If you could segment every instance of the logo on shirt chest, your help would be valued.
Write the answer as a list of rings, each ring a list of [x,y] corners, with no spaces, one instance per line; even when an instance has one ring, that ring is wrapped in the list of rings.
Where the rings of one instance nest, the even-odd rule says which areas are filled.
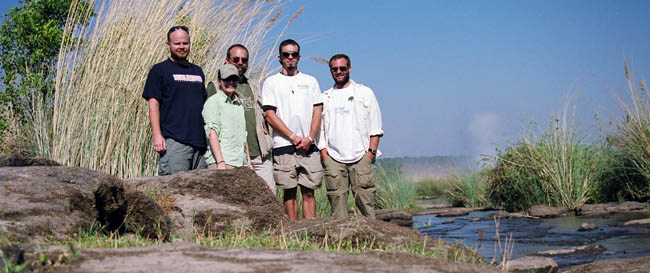
[[[173,77],[175,81],[180,82],[195,82],[202,83],[203,81],[201,77],[202,76],[194,75],[177,74],[173,74]]]

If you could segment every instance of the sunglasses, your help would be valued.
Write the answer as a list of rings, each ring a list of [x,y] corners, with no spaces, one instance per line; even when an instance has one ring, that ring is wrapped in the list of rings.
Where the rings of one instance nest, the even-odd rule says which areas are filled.
[[[337,70],[340,70],[341,72],[345,72],[349,69],[348,68],[347,66],[342,66],[338,67],[330,67],[330,70],[333,72],[337,72]]]
[[[281,53],[282,57],[287,58],[290,56],[294,57],[292,58],[297,58],[299,56],[299,52],[283,52]]]
[[[242,63],[246,63],[248,62],[248,58],[232,57],[231,58],[231,62],[233,63],[237,63],[241,60]]]

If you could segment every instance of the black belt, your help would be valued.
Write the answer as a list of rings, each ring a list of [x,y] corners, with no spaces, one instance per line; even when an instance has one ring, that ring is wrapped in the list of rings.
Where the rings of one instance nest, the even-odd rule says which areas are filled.
[[[273,153],[272,151],[273,156],[278,156],[288,154],[293,154],[297,153],[295,152],[308,154],[311,153],[319,151],[316,145],[312,144],[309,149],[306,152],[298,151],[294,145],[286,146],[275,148],[273,148]]]

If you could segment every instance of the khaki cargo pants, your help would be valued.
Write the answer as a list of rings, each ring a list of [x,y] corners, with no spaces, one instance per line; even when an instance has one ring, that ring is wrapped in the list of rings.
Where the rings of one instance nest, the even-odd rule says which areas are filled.
[[[351,187],[357,209],[365,216],[374,218],[375,200],[376,189],[374,179],[373,165],[372,161],[368,156],[364,155],[361,160],[354,163],[347,164],[338,162],[328,156],[323,163],[325,171],[325,181],[327,190],[327,194],[332,210],[332,215],[339,218],[348,217],[347,201],[348,199],[348,187]]]

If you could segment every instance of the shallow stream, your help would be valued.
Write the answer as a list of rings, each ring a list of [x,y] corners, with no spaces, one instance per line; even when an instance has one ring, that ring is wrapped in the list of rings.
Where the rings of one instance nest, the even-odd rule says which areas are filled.
[[[496,229],[495,221],[492,216],[499,211],[477,211],[464,216],[440,218],[434,215],[413,216],[414,226],[423,234],[436,239],[441,238],[449,242],[461,241],[468,247],[475,249],[490,262],[494,257],[499,258],[503,252],[505,237],[511,235],[514,240],[514,247],[511,253],[511,260],[543,251],[563,249],[588,245],[590,246],[601,245],[605,250],[597,250],[586,253],[581,253],[558,256],[551,256],[558,264],[560,268],[587,263],[597,260],[616,258],[628,258],[644,256],[650,256],[650,229],[641,227],[624,227],[623,223],[630,220],[646,218],[650,218],[650,213],[646,212],[636,213],[623,213],[599,216],[583,217],[570,216],[542,219],[518,218],[507,219],[503,218],[499,219],[498,227],[501,249],[495,239]],[[583,223],[591,223],[597,225],[597,229],[589,231],[577,231]]]

